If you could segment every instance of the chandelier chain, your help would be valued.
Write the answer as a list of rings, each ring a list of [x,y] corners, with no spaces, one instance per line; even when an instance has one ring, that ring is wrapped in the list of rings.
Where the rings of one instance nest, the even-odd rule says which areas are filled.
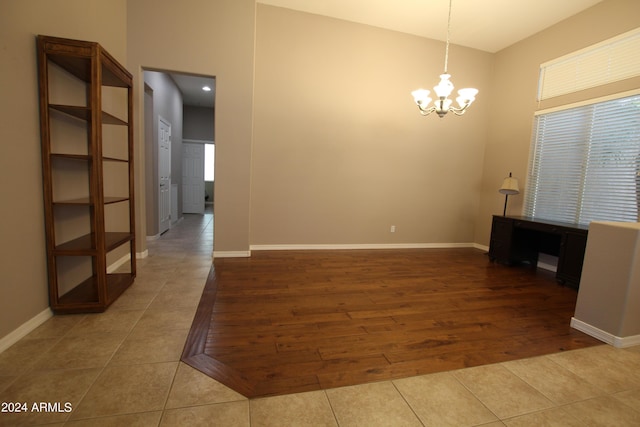
[[[445,54],[444,73],[447,74],[448,72],[448,57],[449,53],[450,35],[451,12],[452,6],[452,0],[450,0],[449,3],[448,19],[447,28],[446,43]]]

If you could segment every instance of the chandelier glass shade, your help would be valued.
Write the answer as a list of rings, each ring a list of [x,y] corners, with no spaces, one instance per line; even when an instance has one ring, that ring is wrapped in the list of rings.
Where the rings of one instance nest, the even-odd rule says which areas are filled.
[[[440,75],[440,82],[433,88],[437,99],[430,106],[432,99],[430,96],[430,91],[426,89],[418,89],[412,92],[415,102],[419,109],[421,114],[425,116],[434,112],[441,118],[445,116],[448,112],[452,112],[456,115],[462,115],[473,102],[478,92],[476,88],[464,88],[459,90],[456,100],[458,106],[452,106],[453,102],[449,97],[454,89],[454,86],[450,79],[451,75],[447,73],[450,32],[451,12],[452,0],[449,3],[449,8],[445,54],[444,73]]]

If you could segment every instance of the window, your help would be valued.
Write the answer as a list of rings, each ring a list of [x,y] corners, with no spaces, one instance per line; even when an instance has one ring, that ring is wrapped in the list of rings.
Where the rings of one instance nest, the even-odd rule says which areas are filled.
[[[592,101],[588,104],[537,113],[534,124],[529,165],[529,172],[524,210],[524,215],[572,223],[586,224],[595,220],[637,222],[638,217],[640,182],[640,94],[636,92],[618,98]]]
[[[205,181],[214,181],[214,176],[215,154],[215,144],[205,144]]]
[[[639,58],[640,46],[640,29],[636,29],[570,54],[545,63],[541,64],[538,99],[542,100],[561,95],[634,77],[640,75],[640,62]]]

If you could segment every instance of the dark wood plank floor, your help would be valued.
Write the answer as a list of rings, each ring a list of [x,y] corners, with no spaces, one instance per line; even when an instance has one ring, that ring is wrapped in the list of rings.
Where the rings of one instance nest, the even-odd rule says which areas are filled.
[[[417,249],[413,250],[275,251],[253,253],[250,259],[215,259],[183,356],[183,361],[248,397],[293,393],[398,378],[535,356],[601,344],[598,340],[569,327],[578,292],[556,284],[552,273],[524,267],[511,267],[490,263],[484,252],[473,249]]]

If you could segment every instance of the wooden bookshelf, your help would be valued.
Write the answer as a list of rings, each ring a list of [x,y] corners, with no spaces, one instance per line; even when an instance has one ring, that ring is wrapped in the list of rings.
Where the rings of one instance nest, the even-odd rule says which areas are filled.
[[[37,46],[46,240],[50,305],[54,312],[63,313],[98,312],[103,311],[130,286],[136,275],[134,205],[133,138],[132,120],[133,91],[131,74],[97,43],[37,35]],[[104,138],[106,126],[124,127],[123,138]],[[105,165],[111,162],[127,165],[110,174],[123,173],[127,176],[107,176]],[[108,179],[125,183],[113,194],[104,194]],[[106,264],[113,258],[127,260],[127,264],[120,267],[117,274],[107,272],[115,266]],[[103,149],[109,144],[118,145],[122,154],[103,156]],[[108,97],[110,107],[125,111],[121,115],[105,111],[104,104]],[[113,211],[105,208],[110,205],[121,206]],[[126,120],[117,116],[126,114]]]

